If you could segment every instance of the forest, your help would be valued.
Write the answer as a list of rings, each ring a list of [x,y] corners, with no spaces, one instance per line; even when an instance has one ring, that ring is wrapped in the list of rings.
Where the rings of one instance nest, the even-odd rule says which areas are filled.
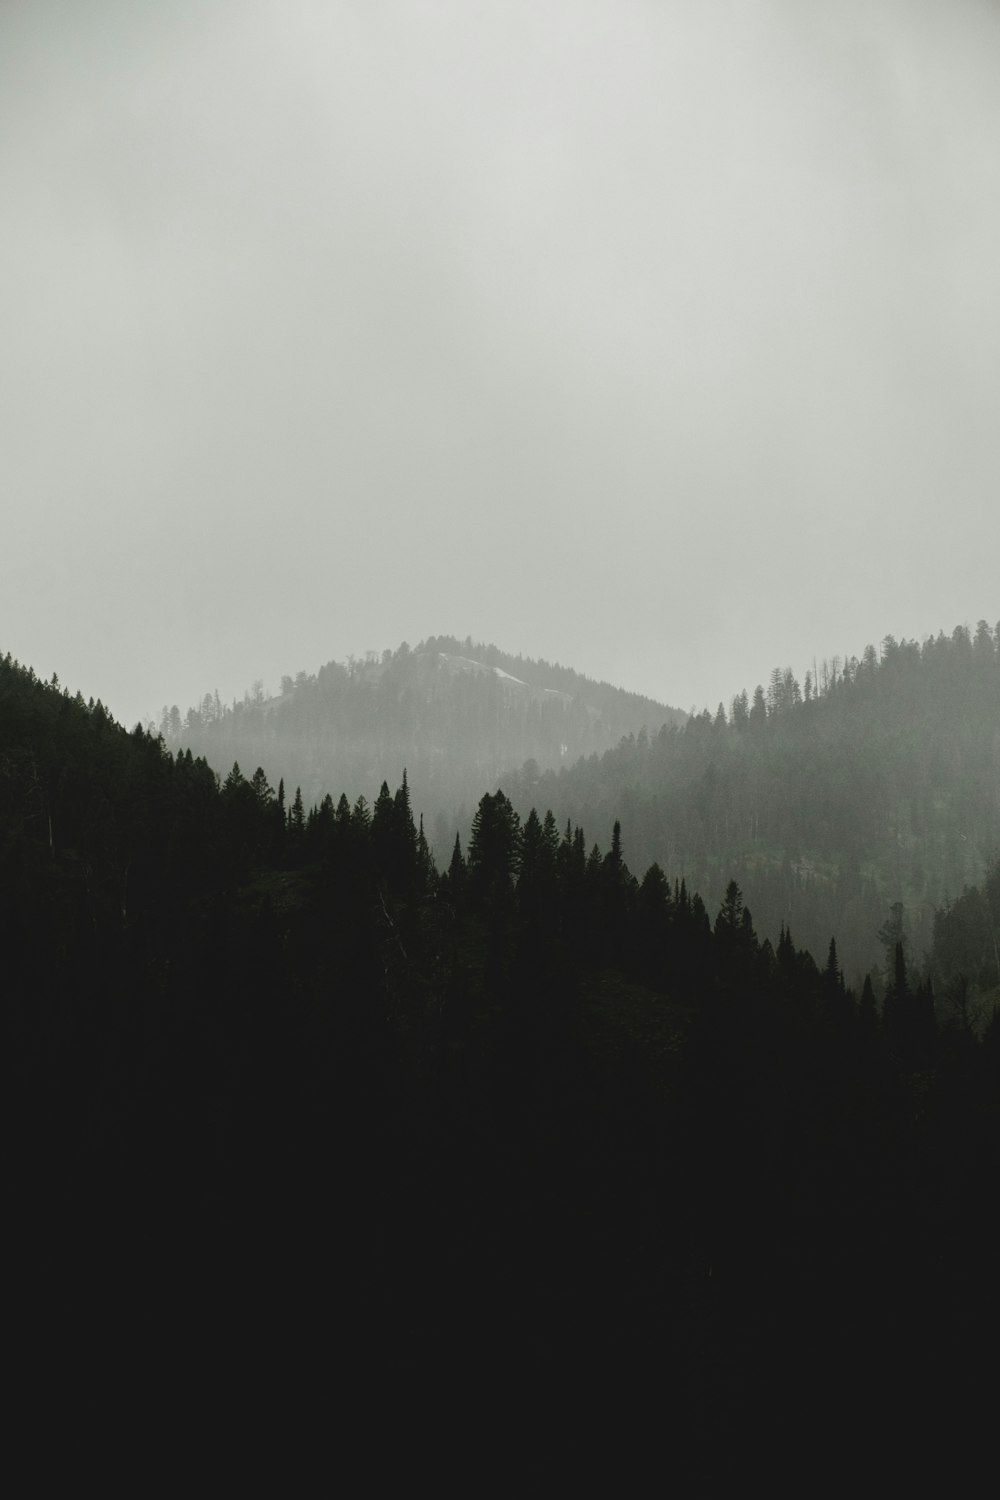
[[[492,645],[442,636],[362,658],[328,662],[314,674],[285,675],[278,695],[265,695],[262,682],[228,706],[211,693],[185,712],[163,706],[158,727],[168,746],[193,750],[224,776],[235,761],[247,766],[265,765],[272,776],[301,787],[306,800],[318,802],[334,788],[354,798],[371,793],[385,779],[396,782],[405,763],[439,857],[446,858],[456,827],[467,829],[482,791],[527,762],[547,770],[611,748],[647,724],[684,723],[687,714],[555,664],[507,654]]]
[[[283,681],[280,697],[268,700],[260,687],[227,708],[208,694],[200,709],[162,711],[160,730],[171,749],[190,748],[224,778],[235,761],[300,787],[309,805],[334,791],[371,797],[383,779],[395,785],[404,766],[437,866],[446,867],[456,833],[466,842],[482,790],[504,790],[523,820],[534,806],[552,809],[558,822],[605,833],[618,821],[636,869],[655,863],[717,907],[731,878],[739,881],[761,934],[777,945],[783,925],[820,957],[835,933],[842,964],[858,989],[866,972],[886,975],[885,945],[877,936],[888,920],[901,920],[909,957],[922,966],[931,956],[936,912],[981,881],[1000,848],[1000,650],[996,631],[982,622],[918,642],[886,637],[880,647],[814,664],[801,684],[788,666],[715,711],[687,715],[559,668],[445,637]]]
[[[988,1422],[993,1402],[979,1365],[998,1329],[996,1180],[1000,1168],[1000,1012],[996,1005],[996,933],[1000,930],[1000,863],[935,912],[927,962],[914,956],[901,908],[888,909],[877,934],[882,960],[856,987],[845,980],[836,931],[813,954],[783,922],[776,943],[762,934],[736,870],[710,905],[686,880],[630,844],[639,812],[586,829],[543,799],[519,812],[524,785],[478,797],[468,838],[435,862],[403,767],[370,798],[310,798],[235,764],[224,777],[149,729],[125,730],[97,703],[43,681],[8,657],[0,661],[0,993],[3,999],[13,1161],[9,1197],[21,1394],[45,1386],[45,1412],[142,1423],[179,1398],[188,1420],[318,1421],[333,1403],[483,1421],[510,1444],[533,1413],[554,1422],[556,1403],[609,1412],[626,1395],[692,1493],[767,1455],[771,1478],[843,1429],[845,1454],[924,1425],[927,1435]],[[996,692],[996,649],[953,639],[930,650],[887,652],[797,703],[702,721],[538,783],[562,795],[630,757],[639,770],[666,764],[700,778],[701,748],[713,740],[723,790],[756,776],[761,839],[796,821],[838,850],[859,839],[865,819],[908,849],[897,828],[904,796],[942,830],[948,815],[970,817]],[[951,797],[939,708],[928,711],[925,737],[875,759],[877,787],[866,786],[862,762],[848,764],[844,790],[793,777],[795,751],[804,737],[843,749],[875,699],[886,747],[931,672],[954,694],[950,755],[968,774],[968,810]],[[925,805],[904,772],[928,776],[947,801]],[[700,826],[711,826],[728,802],[697,804]],[[840,833],[834,831],[849,790],[861,804]],[[981,718],[959,716],[977,683]],[[91,1379],[95,1348],[113,1373]],[[782,799],[771,793],[782,765],[790,781]]]
[[[931,957],[936,912],[981,880],[1000,850],[1000,633],[981,621],[973,633],[963,626],[920,643],[886,637],[880,649],[819,664],[799,683],[790,669],[773,669],[767,685],[737,696],[730,706],[692,716],[686,724],[628,736],[615,749],[539,775],[532,767],[504,780],[505,789],[522,815],[536,801],[552,807],[558,817],[605,828],[618,819],[638,867],[655,862],[700,890],[710,906],[719,903],[729,880],[736,877],[762,931],[776,944],[783,924],[818,955],[835,932],[844,967],[859,986],[866,971],[885,966],[879,931],[900,907],[903,932],[912,959],[924,965]]]

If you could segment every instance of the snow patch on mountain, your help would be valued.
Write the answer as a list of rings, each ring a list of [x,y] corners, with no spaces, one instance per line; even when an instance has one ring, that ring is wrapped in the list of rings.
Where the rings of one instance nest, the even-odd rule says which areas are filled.
[[[521,687],[527,688],[528,684],[496,666],[492,666],[466,657],[440,652],[439,659],[446,663],[457,667],[461,670],[473,670],[493,673],[497,678],[505,680]]]

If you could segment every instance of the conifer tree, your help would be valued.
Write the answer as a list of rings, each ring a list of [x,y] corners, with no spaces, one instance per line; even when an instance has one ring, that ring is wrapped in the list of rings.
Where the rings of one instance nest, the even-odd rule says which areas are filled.
[[[290,831],[295,841],[301,841],[305,832],[305,816],[301,788],[297,786],[290,817]]]
[[[519,894],[525,895],[537,888],[542,856],[542,826],[535,809],[531,808],[521,832],[518,884]]]
[[[509,893],[519,865],[520,853],[520,821],[509,800],[499,789],[494,795],[487,794],[481,799],[474,817],[469,845],[468,866],[470,882],[480,896],[498,896]]]
[[[551,809],[546,812],[542,827],[542,854],[543,864],[546,871],[554,875],[556,870],[560,846],[560,842],[556,820]]]
[[[238,762],[234,761],[233,767],[227,776],[223,788],[224,792],[231,797],[238,793],[240,789],[246,785],[245,779],[240,769]]]
[[[406,769],[404,767],[402,781],[393,798],[392,832],[390,850],[390,880],[395,890],[402,892],[410,890],[418,879],[419,862],[418,838],[412,812]],[[425,838],[424,847],[428,865],[431,861]]]
[[[383,883],[389,883],[394,851],[396,818],[394,800],[387,783],[384,779],[372,810],[371,821],[371,843],[372,855],[378,876]]]
[[[454,844],[448,871],[448,888],[453,899],[459,899],[464,891],[466,882],[466,863],[462,852],[460,836],[456,831]]]
[[[416,872],[418,889],[422,891],[432,890],[436,880],[436,871],[428,842],[425,835],[423,814],[419,820],[419,828],[416,845]]]
[[[260,808],[265,809],[269,807],[274,796],[273,790],[269,784],[265,773],[262,767],[258,766],[254,773],[250,784],[255,800]]]
[[[617,875],[623,870],[622,844],[621,825],[619,820],[615,820],[613,827],[612,844],[605,861],[607,869]]]

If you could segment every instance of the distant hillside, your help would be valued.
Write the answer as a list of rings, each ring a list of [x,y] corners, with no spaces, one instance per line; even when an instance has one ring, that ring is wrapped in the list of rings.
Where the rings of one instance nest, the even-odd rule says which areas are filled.
[[[635,869],[657,860],[671,878],[684,875],[713,907],[734,875],[741,886],[759,932],[777,942],[783,921],[796,939],[821,958],[833,933],[847,972],[856,975],[885,957],[878,935],[898,902],[912,957],[919,961],[931,946],[934,908],[957,897],[967,882],[979,881],[1000,843],[1000,632],[981,622],[973,633],[963,626],[920,643],[886,637],[879,652],[871,645],[858,657],[822,663],[816,683],[809,672],[801,686],[789,669],[775,669],[751,697],[742,692],[729,708],[627,740],[598,759],[538,776],[533,766],[503,784],[522,815],[533,805],[551,807],[559,820],[602,830],[620,819],[626,857]]]
[[[159,728],[168,744],[190,748],[225,775],[236,761],[248,774],[261,765],[275,785],[282,777],[290,794],[300,786],[307,806],[333,790],[373,798],[384,779],[394,786],[406,768],[416,811],[424,813],[431,836],[437,815],[463,808],[471,813],[484,789],[529,761],[538,772],[602,752],[645,727],[649,734],[686,721],[684,712],[559,666],[506,654],[494,646],[433,636],[419,645],[323,666],[316,674],[283,678],[279,695],[267,698],[259,685],[241,701],[226,707],[211,693],[183,715],[177,707],[163,711]]]

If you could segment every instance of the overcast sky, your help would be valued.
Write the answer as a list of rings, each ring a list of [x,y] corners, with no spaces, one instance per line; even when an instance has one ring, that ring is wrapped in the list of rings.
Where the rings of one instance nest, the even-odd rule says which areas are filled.
[[[714,705],[787,663],[801,673],[817,657],[1000,614],[1000,5],[983,0],[408,0],[0,0],[0,649],[104,701],[127,724],[217,688],[225,699],[329,660],[448,632],[564,663],[685,707]]]

